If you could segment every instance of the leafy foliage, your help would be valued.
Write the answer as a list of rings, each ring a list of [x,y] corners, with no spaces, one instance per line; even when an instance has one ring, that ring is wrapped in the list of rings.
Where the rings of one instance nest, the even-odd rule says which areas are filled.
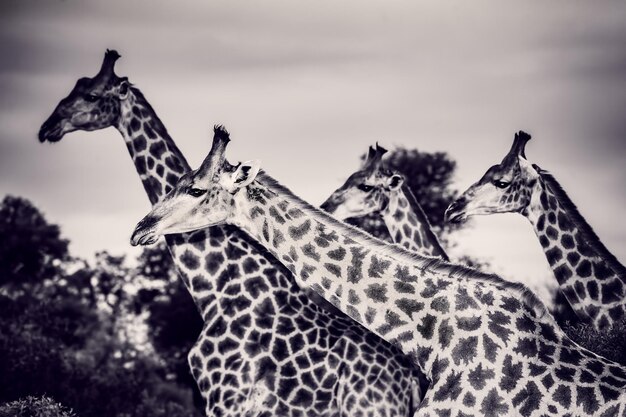
[[[142,288],[136,296],[137,305],[136,310],[148,312],[147,322],[150,329],[150,340],[157,353],[163,358],[167,358],[165,366],[169,377],[192,389],[197,406],[201,406],[200,392],[190,372],[187,360],[187,355],[200,334],[203,325],[203,321],[189,293],[178,276],[171,256],[165,244],[161,242],[157,245],[145,248],[139,258],[139,264],[137,274],[152,284],[150,287]]]
[[[0,285],[5,286],[9,284],[33,284],[54,276],[57,271],[57,262],[67,259],[68,253],[68,241],[60,237],[60,230],[58,226],[49,224],[42,215],[28,200],[8,195],[0,203],[0,256]]]
[[[0,405],[0,417],[75,417],[75,414],[70,410],[46,396],[40,397],[27,396],[27,397],[6,404]]]
[[[137,289],[143,285],[143,277],[127,266],[124,258],[103,252],[97,254],[95,265],[71,257],[67,250],[67,241],[61,237],[58,226],[47,223],[39,211],[29,202],[23,198],[5,197],[0,208],[3,231],[0,235],[0,345],[0,403],[7,402],[0,410],[14,415],[55,417],[72,415],[64,408],[41,396],[48,395],[73,410],[82,417],[109,416],[141,417],[149,415],[158,416],[194,417],[202,414],[194,405],[189,384],[183,385],[168,377],[169,371],[162,358],[155,354],[149,343],[135,338],[146,325],[144,317],[146,305],[135,313]],[[16,270],[16,260],[5,254],[18,256],[17,262],[34,262]],[[28,414],[14,413],[16,407]],[[168,319],[163,312],[163,321]]]

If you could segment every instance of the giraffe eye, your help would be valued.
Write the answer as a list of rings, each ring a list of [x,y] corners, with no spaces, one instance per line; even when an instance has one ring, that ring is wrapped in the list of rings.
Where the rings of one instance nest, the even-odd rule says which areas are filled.
[[[364,192],[368,192],[372,190],[373,188],[373,186],[364,184],[359,184],[357,188],[362,191]]]
[[[196,188],[189,188],[187,192],[190,195],[197,198],[207,193],[207,190]]]
[[[502,181],[498,180],[494,180],[493,183],[497,188],[501,188],[502,189],[507,188],[510,184],[510,182]]]
[[[91,102],[96,102],[99,98],[99,97],[93,94],[86,94],[84,97],[86,101]]]

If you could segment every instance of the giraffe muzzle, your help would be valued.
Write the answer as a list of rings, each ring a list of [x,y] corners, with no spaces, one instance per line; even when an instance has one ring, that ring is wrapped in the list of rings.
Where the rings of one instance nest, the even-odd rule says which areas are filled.
[[[49,142],[57,142],[61,140],[63,136],[62,130],[61,126],[62,118],[53,113],[44,123],[43,123],[38,133],[38,138],[41,143],[48,141]]]
[[[446,222],[455,223],[461,223],[467,220],[467,216],[465,212],[466,202],[457,200],[452,203],[446,210],[444,216]]]
[[[323,202],[320,207],[323,211],[330,213],[328,214],[333,214],[335,210],[336,210],[338,205],[336,202],[332,201],[332,197]]]
[[[137,225],[131,237],[130,242],[132,246],[142,245],[142,246],[154,244],[160,237],[156,231],[154,218],[150,217],[144,217]]]
[[[132,246],[136,246],[140,245],[143,246],[150,245],[154,243],[158,240],[158,236],[152,231],[146,231],[140,230],[138,231],[136,230],[131,237],[130,242]]]

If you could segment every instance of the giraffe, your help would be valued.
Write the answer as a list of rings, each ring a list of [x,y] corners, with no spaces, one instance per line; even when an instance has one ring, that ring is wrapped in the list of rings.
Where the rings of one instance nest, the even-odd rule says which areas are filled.
[[[401,352],[348,318],[330,313],[312,303],[295,284],[291,273],[253,240],[231,226],[216,226],[194,232],[168,237],[167,242],[179,274],[205,322],[203,330],[188,356],[190,367],[205,402],[207,416],[407,416],[421,399],[419,376]],[[68,97],[62,100],[38,133],[41,141],[58,142],[66,133],[77,130],[90,131],[115,126],[122,135],[151,202],[155,204],[171,189],[180,175],[190,169],[184,157],[139,89],[114,74],[114,64],[120,56],[116,51],[107,51],[100,72],[94,78],[81,78]]]
[[[479,181],[472,185],[447,209],[446,216],[450,221],[461,221],[471,215],[512,212],[523,214],[532,225],[559,286],[578,318],[592,324],[595,329],[609,329],[616,321],[624,318],[626,307],[626,269],[606,248],[579,212],[558,182],[550,173],[528,162],[525,153],[525,146],[531,136],[521,130],[516,134],[512,147],[500,164],[492,166]]]
[[[395,245],[390,245],[340,221],[300,199],[260,169],[259,161],[249,161],[233,166],[226,161],[224,152],[229,139],[226,135],[217,135],[207,156],[199,168],[184,175],[173,190],[138,223],[131,237],[131,244],[152,245],[161,235],[218,224],[232,224],[247,232],[293,272],[299,285],[313,289],[341,310],[406,353],[431,382],[415,416],[491,416],[620,416],[626,413],[626,368],[579,347],[564,334],[538,298],[523,285],[407,251]]]
[[[373,213],[380,214],[388,230],[393,242],[408,250],[420,253],[427,256],[440,257],[448,262],[449,258],[432,230],[427,217],[412,192],[404,183],[404,177],[382,166],[382,157],[388,151],[376,143],[376,149],[370,146],[367,158],[362,168],[351,175],[342,186],[338,189],[322,204],[321,208],[338,218],[343,220],[353,217],[359,217]]]

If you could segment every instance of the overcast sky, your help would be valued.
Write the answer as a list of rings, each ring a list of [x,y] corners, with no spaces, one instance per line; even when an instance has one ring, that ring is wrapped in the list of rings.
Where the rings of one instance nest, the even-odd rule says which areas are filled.
[[[62,225],[64,235],[71,239],[73,252],[86,257],[103,248],[118,254],[131,251],[127,240],[136,222],[148,211],[149,204],[120,135],[114,130],[71,133],[59,145],[39,144],[35,134],[61,98],[68,94],[78,77],[96,75],[106,48],[116,48],[122,55],[115,72],[131,79],[145,94],[192,165],[197,166],[208,151],[211,125],[223,122],[232,133],[229,160],[261,159],[266,170],[302,197],[317,205],[358,166],[358,158],[375,140],[388,147],[403,146],[428,151],[447,151],[459,164],[454,186],[461,191],[479,178],[489,166],[500,161],[509,148],[515,131],[523,129],[534,135],[527,149],[528,158],[554,174],[611,251],[620,259],[626,258],[626,227],[623,216],[626,199],[626,2],[593,2],[340,1],[85,1],[1,0],[0,15],[0,196],[9,193],[27,197],[45,212],[48,220]],[[532,283],[550,279],[547,263],[529,223],[519,215],[479,217],[470,228],[457,235],[455,252],[484,257],[507,277]]]

